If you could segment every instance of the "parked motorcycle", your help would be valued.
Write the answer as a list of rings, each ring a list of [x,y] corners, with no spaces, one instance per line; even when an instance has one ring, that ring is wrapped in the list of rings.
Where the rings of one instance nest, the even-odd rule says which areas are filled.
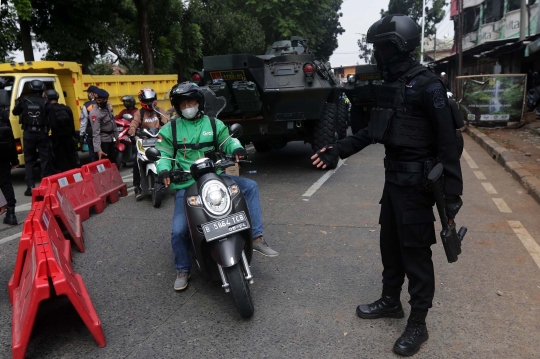
[[[238,311],[242,317],[247,318],[253,316],[254,308],[248,284],[253,284],[253,277],[249,265],[252,259],[253,245],[251,219],[248,207],[244,197],[238,185],[229,177],[220,176],[216,172],[235,165],[233,156],[222,153],[221,148],[231,137],[238,138],[242,132],[242,126],[234,123],[231,127],[232,134],[220,146],[215,156],[215,161],[206,157],[198,159],[191,164],[189,172],[179,169],[170,170],[171,183],[179,183],[193,178],[196,182],[186,189],[184,197],[187,221],[189,225],[195,262],[200,270],[204,275],[221,281],[225,292],[232,292]],[[146,150],[146,155],[150,160],[165,159],[178,163],[175,159],[163,157],[154,146]]]
[[[157,171],[155,163],[155,159],[151,159],[146,155],[146,151],[151,148],[155,150],[155,145],[158,139],[159,129],[157,128],[147,128],[143,129],[138,129],[136,134],[137,138],[136,146],[137,148],[137,157],[136,164],[139,168],[141,179],[140,187],[144,196],[150,194],[152,198],[152,205],[156,208],[160,207],[164,190],[164,186],[157,181]]]
[[[115,144],[117,152],[117,156],[115,160],[116,165],[119,170],[122,163],[135,162],[137,154],[136,148],[131,139],[128,133],[133,116],[129,114],[124,114],[122,119],[114,120],[117,126],[118,134],[118,139]]]

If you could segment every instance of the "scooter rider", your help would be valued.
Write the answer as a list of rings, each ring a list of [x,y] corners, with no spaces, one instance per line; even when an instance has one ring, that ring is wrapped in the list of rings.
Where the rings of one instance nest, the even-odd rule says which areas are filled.
[[[339,157],[346,158],[375,142],[385,144],[385,181],[381,202],[381,211],[379,221],[381,225],[380,240],[381,257],[383,266],[381,298],[372,303],[359,305],[355,313],[366,320],[384,317],[403,318],[404,314],[399,295],[406,275],[408,279],[411,310],[406,329],[394,344],[393,350],[398,354],[406,356],[414,355],[428,338],[428,333],[425,320],[434,297],[435,283],[431,246],[436,243],[433,208],[434,198],[427,185],[427,175],[436,163],[440,162],[444,168],[444,189],[447,217],[453,221],[463,203],[460,197],[463,189],[460,159],[463,143],[461,135],[456,129],[462,126],[452,112],[442,79],[419,64],[412,55],[420,42],[418,26],[412,19],[404,15],[389,15],[371,25],[367,34],[367,43],[374,43],[374,53],[379,69],[385,71],[385,78],[375,106],[372,111],[369,126],[353,135],[325,147],[312,157],[315,166],[325,168]]]
[[[156,106],[157,112],[153,108],[157,101],[157,94],[152,88],[144,88],[139,92],[138,97],[140,102],[141,108],[140,110],[135,112],[128,133],[129,136],[134,136],[136,132],[137,128],[160,128],[169,120],[161,116],[160,113],[165,113],[165,110]],[[140,184],[141,177],[140,170],[138,165],[134,165],[133,170],[133,183],[135,195],[135,199],[139,200],[143,198],[142,191]]]
[[[130,95],[126,95],[121,98],[122,103],[123,102],[125,109],[124,109],[117,114],[114,119],[117,120],[122,119],[124,114],[135,115],[135,114],[138,110],[135,106],[135,99],[134,97]]]
[[[203,92],[198,86],[190,82],[185,82],[173,87],[170,97],[171,102],[180,116],[176,120],[178,148],[176,159],[180,164],[183,170],[189,171],[192,162],[204,156],[205,151],[214,149],[213,132],[210,118],[203,113],[205,101]],[[190,235],[184,207],[184,195],[185,189],[194,183],[193,179],[178,184],[170,182],[169,172],[173,167],[173,161],[164,159],[156,162],[160,181],[177,191],[176,196],[171,241],[177,275],[174,285],[174,290],[182,290],[187,287],[191,266],[189,251]],[[263,238],[263,230],[261,210],[258,192],[258,187],[255,181],[240,177],[230,176],[239,186],[245,197],[251,215],[254,241],[253,248],[264,255],[273,257],[279,254],[269,247]],[[162,129],[160,133],[161,138],[156,145],[164,157],[173,157],[172,128],[168,123]],[[236,156],[236,160],[247,158],[247,152],[236,139],[231,139],[223,145],[223,150]],[[215,122],[218,143],[222,143],[229,135],[228,128],[217,118]]]

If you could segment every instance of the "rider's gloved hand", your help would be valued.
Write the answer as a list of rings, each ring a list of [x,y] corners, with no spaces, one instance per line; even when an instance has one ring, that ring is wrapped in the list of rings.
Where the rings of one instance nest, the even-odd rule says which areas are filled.
[[[163,184],[166,188],[170,185],[170,174],[169,170],[163,170],[159,173],[158,180],[159,182]]]
[[[449,219],[453,220],[459,211],[463,204],[463,202],[459,195],[445,195],[446,205],[446,209],[447,215]]]
[[[339,158],[339,145],[336,143],[327,145],[322,148],[315,154],[310,158],[315,161],[312,164],[318,168],[326,169],[328,167],[334,166],[337,162]]]
[[[244,148],[238,148],[233,151],[233,154],[235,157],[237,163],[240,160],[246,159],[248,155],[248,153],[246,149]]]

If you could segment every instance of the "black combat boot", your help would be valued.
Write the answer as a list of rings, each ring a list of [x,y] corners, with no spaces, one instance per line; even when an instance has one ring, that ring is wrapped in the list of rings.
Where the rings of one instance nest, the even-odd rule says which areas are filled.
[[[398,318],[404,318],[404,313],[399,297],[399,293],[397,296],[393,295],[387,295],[383,292],[382,297],[373,303],[369,304],[362,304],[357,307],[356,312],[358,316],[364,319],[374,319],[383,317]]]
[[[404,332],[395,343],[392,350],[397,354],[404,356],[411,356],[417,353],[420,349],[422,343],[428,340],[429,337],[425,320],[428,312],[412,309],[408,321],[407,326]]]
[[[11,207],[8,207],[5,217],[3,221],[4,224],[13,225],[17,225],[18,223],[17,219],[15,215],[15,208]]]
[[[32,196],[32,188],[33,190],[34,186],[28,186],[25,192],[24,191],[24,196]]]

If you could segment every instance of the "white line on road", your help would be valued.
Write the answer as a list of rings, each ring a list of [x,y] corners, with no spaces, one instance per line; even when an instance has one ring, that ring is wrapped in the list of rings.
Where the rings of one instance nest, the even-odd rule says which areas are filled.
[[[133,176],[133,174],[131,174],[129,175],[123,176],[120,178],[125,179],[132,178]]]
[[[506,203],[502,198],[492,198],[492,199],[497,206],[500,212],[505,213],[513,213]]]
[[[487,179],[483,173],[482,171],[473,171],[477,178],[477,179],[481,180],[485,180]]]
[[[336,168],[333,170],[329,170],[318,180],[303,194],[303,197],[309,197],[313,195],[341,166],[345,163],[346,159],[342,160],[340,159],[338,163]]]
[[[483,187],[484,187],[487,192],[487,193],[492,194],[498,194],[498,193],[490,182],[482,182]]]
[[[14,239],[20,238],[22,234],[22,232],[20,232],[13,235],[6,237],[2,239],[0,239],[0,244],[3,244],[10,241]]]
[[[463,151],[463,156],[470,167],[472,169],[477,169],[478,167],[474,161],[465,149]]]
[[[522,243],[537,265],[540,269],[540,247],[534,239],[523,226],[520,221],[512,221],[508,220],[509,224]]]
[[[31,203],[26,203],[18,206],[16,206],[15,211],[16,212],[30,211],[31,207]]]

